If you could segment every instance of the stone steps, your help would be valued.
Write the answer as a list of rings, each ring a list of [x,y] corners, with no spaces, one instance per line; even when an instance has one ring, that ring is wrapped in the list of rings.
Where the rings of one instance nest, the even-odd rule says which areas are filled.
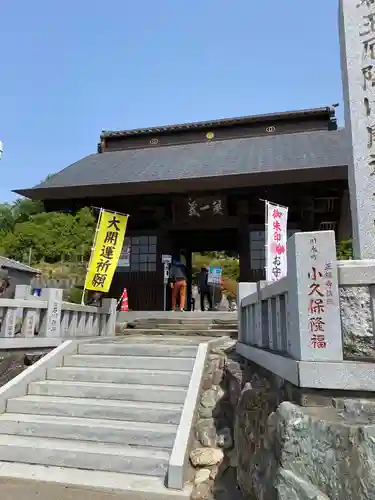
[[[194,357],[171,357],[171,358],[163,356],[154,357],[146,356],[130,356],[90,354],[91,355],[68,355],[64,357],[64,367],[83,367],[106,368],[141,369],[179,371],[191,371],[194,364]]]
[[[172,386],[188,387],[190,379],[190,371],[184,371],[148,370],[144,369],[138,370],[132,369],[110,368],[90,368],[81,366],[79,367],[61,367],[49,369],[47,373],[48,380],[63,381],[92,382],[116,383],[125,384]]]
[[[9,435],[74,440],[121,444],[132,446],[172,449],[178,426],[164,423],[158,423],[132,422],[90,418],[64,417],[6,413],[0,416],[0,434],[9,434]]]
[[[170,453],[168,450],[160,450],[137,446],[127,447],[121,444],[102,443],[73,440],[0,434],[0,455],[3,461],[76,468],[100,471],[120,472],[152,476],[164,477],[167,471]]]
[[[186,395],[186,388],[182,388],[166,386],[161,386],[130,384],[97,383],[87,382],[59,381],[49,380],[33,382],[29,384],[29,394],[36,395],[56,396],[86,398],[92,398],[116,400],[139,401],[174,403],[183,403]]]
[[[200,328],[189,328],[182,324],[183,328],[178,329],[172,328],[166,328],[166,325],[158,325],[156,329],[148,327],[132,329],[122,329],[119,333],[119,335],[132,335],[136,334],[141,335],[170,335],[173,333],[180,336],[190,336],[194,335],[202,337],[210,337],[215,338],[224,336],[237,337],[238,335],[238,326],[227,328],[208,328],[204,329]]]
[[[25,477],[44,477],[45,497],[40,496],[41,500],[47,500],[50,482],[45,467],[53,469],[58,482],[67,485],[70,470],[82,486],[77,474],[95,474],[95,481],[101,479],[103,489],[108,486],[111,478],[121,483],[119,500],[131,499],[148,500],[171,498],[187,498],[192,488],[171,492],[164,485],[181,418],[191,379],[196,356],[202,364],[202,355],[197,357],[199,343],[191,337],[175,342],[172,337],[155,336],[152,342],[138,334],[138,337],[78,343],[75,349],[69,351],[54,365],[50,363],[41,378],[30,377],[25,395],[8,399],[5,413],[0,414],[0,456],[11,476],[25,470]],[[4,474],[0,468],[0,479],[4,480]],[[151,478],[156,478],[158,482],[153,484]],[[184,467],[178,466],[182,474]]]
[[[78,349],[78,354],[93,355],[104,355],[129,356],[157,357],[161,356],[166,357],[182,357],[195,358],[197,351],[197,346],[171,345],[164,344],[160,345],[156,344],[124,343],[89,343],[87,344],[81,344]]]
[[[102,471],[83,470],[78,468],[49,466],[6,462],[0,462],[2,499],[7,500],[27,500],[31,499],[44,500],[183,500],[188,500],[191,495],[192,488],[189,484],[181,491],[165,488],[163,477],[140,475]]]
[[[28,395],[26,396],[10,399],[7,404],[7,412],[12,413],[47,415],[65,417],[76,417],[90,419],[122,420],[132,422],[139,422],[162,423],[178,425],[181,416],[182,404],[142,402],[140,401],[127,401],[111,400],[91,399],[87,398],[83,399],[70,397],[59,397]]]

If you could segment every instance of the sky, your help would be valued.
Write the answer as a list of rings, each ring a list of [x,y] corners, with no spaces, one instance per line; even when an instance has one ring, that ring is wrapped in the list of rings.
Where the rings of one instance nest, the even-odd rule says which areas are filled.
[[[2,2],[0,13],[0,139],[3,143],[4,151],[1,165],[0,202],[14,200],[12,189],[32,187],[43,179],[96,150],[101,130],[119,130],[324,106],[340,102],[338,113],[339,123],[343,126],[343,112],[337,20],[337,0],[157,0],[100,0],[14,0]]]

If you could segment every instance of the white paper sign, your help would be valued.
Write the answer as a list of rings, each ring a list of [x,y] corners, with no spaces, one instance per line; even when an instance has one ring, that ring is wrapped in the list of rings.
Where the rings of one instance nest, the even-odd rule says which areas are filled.
[[[125,238],[121,253],[118,262],[118,266],[121,267],[130,267],[130,261],[131,249],[130,238]]]
[[[221,284],[222,276],[222,269],[223,268],[219,267],[210,266],[208,276],[207,283],[212,284],[220,285]]]
[[[172,256],[167,254],[163,254],[161,259],[162,263],[167,264],[171,264],[172,260]]]
[[[288,208],[279,205],[273,204],[267,201],[266,206],[267,219],[266,222],[266,280],[269,282],[273,282],[279,280],[287,275],[287,228]]]

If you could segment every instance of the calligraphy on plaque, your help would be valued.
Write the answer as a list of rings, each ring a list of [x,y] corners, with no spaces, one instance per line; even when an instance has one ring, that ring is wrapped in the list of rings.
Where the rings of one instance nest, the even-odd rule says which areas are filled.
[[[219,218],[227,215],[227,208],[226,199],[220,195],[216,196],[196,197],[192,195],[191,196],[178,200],[174,204],[174,213],[175,219],[187,221],[211,219]]]

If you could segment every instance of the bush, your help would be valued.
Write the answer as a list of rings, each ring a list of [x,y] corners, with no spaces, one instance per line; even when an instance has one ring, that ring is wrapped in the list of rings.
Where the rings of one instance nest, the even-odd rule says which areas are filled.
[[[352,241],[351,239],[347,240],[340,241],[337,247],[337,260],[350,260],[353,258],[353,254]]]
[[[75,287],[70,290],[68,298],[68,301],[72,303],[80,304],[82,299],[82,294],[83,290]]]

